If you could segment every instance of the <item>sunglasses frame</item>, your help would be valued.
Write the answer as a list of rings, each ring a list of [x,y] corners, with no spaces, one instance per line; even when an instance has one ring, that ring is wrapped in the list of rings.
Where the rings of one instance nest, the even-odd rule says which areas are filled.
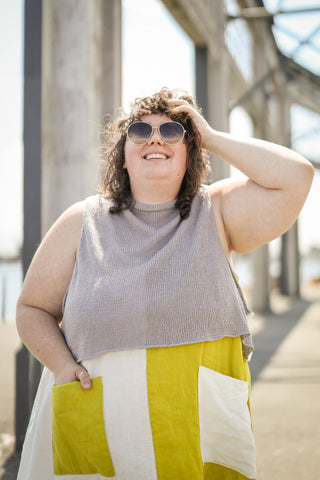
[[[129,141],[133,143],[135,145],[142,145],[140,146],[147,144],[152,137],[154,133],[154,130],[157,129],[160,137],[163,142],[168,145],[177,145],[181,143],[184,139],[186,132],[186,131],[181,123],[174,121],[166,121],[157,126],[154,126],[148,122],[142,121],[138,121],[133,123],[128,127],[126,134],[127,132],[127,137]],[[149,125],[152,129],[150,135],[146,140],[144,143],[136,143],[131,140],[128,134],[128,131],[131,126],[136,124],[139,123],[143,123]],[[177,124],[182,128],[183,132],[182,138],[177,142],[175,143],[169,143],[165,141],[160,132],[160,127],[167,123],[173,123]]]

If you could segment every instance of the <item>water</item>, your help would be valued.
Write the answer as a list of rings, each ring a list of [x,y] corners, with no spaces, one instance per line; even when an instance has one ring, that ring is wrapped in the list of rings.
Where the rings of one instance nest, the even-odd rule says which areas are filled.
[[[9,263],[0,263],[0,322],[13,322],[15,318],[15,314],[16,304],[21,288],[22,282],[22,264],[19,262],[11,262]]]
[[[234,259],[233,267],[236,273],[239,278],[240,285],[244,288],[250,288],[252,285],[254,280],[251,265],[251,256],[241,256],[237,255]],[[311,280],[320,279],[320,259],[318,258],[306,257],[301,259],[300,266],[300,278],[301,284],[305,284],[311,281]],[[272,259],[269,266],[270,276],[276,278],[280,276],[281,268],[281,263],[279,259]]]

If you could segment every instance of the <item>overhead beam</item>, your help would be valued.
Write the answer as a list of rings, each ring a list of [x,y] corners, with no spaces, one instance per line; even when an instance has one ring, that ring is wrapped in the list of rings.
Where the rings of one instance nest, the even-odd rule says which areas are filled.
[[[291,52],[291,56],[294,57],[300,49],[301,48],[306,45],[312,45],[311,41],[314,36],[317,35],[320,30],[320,25],[316,25],[318,26],[310,32],[310,34],[303,39],[300,40],[298,46]]]
[[[249,7],[247,8],[243,8],[238,15],[227,15],[228,20],[233,20],[241,18],[247,20],[258,20],[268,18],[272,18],[278,15],[286,15],[306,13],[320,12],[320,7],[313,7],[293,8],[289,10],[281,9],[274,12],[270,12],[264,7]]]
[[[298,42],[303,45],[308,45],[308,47],[318,53],[320,53],[320,47],[318,47],[315,43],[310,41],[311,40],[310,36],[309,36],[305,38],[300,38],[296,33],[282,25],[276,24],[276,29]],[[316,33],[318,32],[313,32],[313,37]],[[320,28],[318,25],[317,30]]]
[[[217,59],[220,53],[214,40],[216,37],[216,27],[213,14],[206,3],[201,0],[162,0],[162,2],[171,14],[191,39],[194,43],[196,47],[206,47],[213,59]]]
[[[230,107],[230,112],[235,106],[244,105],[252,98],[254,93],[260,89],[265,88],[265,84],[278,72],[282,72],[285,77],[286,87],[290,93],[293,101],[298,103],[320,114],[320,81],[318,76],[303,68],[290,58],[281,55],[278,63],[252,85],[247,88],[240,96],[231,102]]]
[[[241,18],[242,19],[251,20],[268,18],[273,17],[273,14],[269,12],[266,8],[262,7],[247,7],[249,8],[244,8],[240,10],[240,13],[236,15],[232,15],[228,14],[227,18],[229,19],[227,20],[233,20]]]
[[[308,7],[300,7],[289,9],[290,10],[284,9],[280,9],[275,12],[274,15],[283,14],[296,14],[307,13],[320,12],[320,6],[310,6]]]
[[[304,83],[299,81],[295,81],[288,85],[287,86],[288,90],[290,93],[293,103],[296,103],[320,115],[320,93],[318,93],[313,89],[311,85],[306,82]]]
[[[262,89],[260,88],[264,88],[265,83],[279,70],[281,69],[281,62],[277,64],[268,71],[259,79],[252,85],[250,85],[246,91],[241,95],[241,97],[232,102],[230,106],[230,111],[237,106],[239,106],[245,103],[256,91]]]

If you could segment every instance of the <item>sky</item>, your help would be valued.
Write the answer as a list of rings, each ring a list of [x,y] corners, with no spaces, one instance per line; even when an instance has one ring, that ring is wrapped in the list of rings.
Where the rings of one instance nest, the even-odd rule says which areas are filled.
[[[193,43],[167,11],[159,0],[123,0],[123,77],[122,94],[124,107],[128,107],[133,99],[138,96],[151,94],[159,90],[164,86],[171,88],[183,88],[193,95],[195,87],[194,74],[194,52]]]
[[[127,110],[131,102],[135,97],[152,93],[164,86],[175,88],[182,88],[193,94],[195,89],[194,72],[194,50],[192,42],[172,18],[159,0],[123,0],[123,82],[122,87],[123,105]],[[22,118],[22,44],[23,40],[22,25],[22,10],[23,0],[0,0],[0,105],[0,256],[14,254],[22,241]],[[313,245],[320,247],[320,228],[315,228],[320,202],[320,172],[318,171],[311,193],[300,217],[300,237],[302,250],[306,251]],[[233,114],[231,125],[233,133],[250,136],[250,123],[243,112],[238,111]],[[305,116],[298,112],[295,127],[296,132],[303,128]],[[279,0],[268,0],[272,9]],[[308,0],[308,4],[316,3],[312,0]],[[319,116],[315,121],[319,126]]]
[[[22,143],[21,139],[22,131],[22,112],[21,108],[22,104],[22,62],[21,53],[22,49],[21,0],[0,0],[0,120],[0,255],[10,254],[15,252],[21,243],[22,239]]]

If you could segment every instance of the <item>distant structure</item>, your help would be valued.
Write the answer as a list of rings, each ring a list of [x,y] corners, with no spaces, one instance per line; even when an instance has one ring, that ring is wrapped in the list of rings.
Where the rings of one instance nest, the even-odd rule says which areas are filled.
[[[121,0],[57,0],[50,2],[39,0],[25,0],[25,49],[24,144],[25,148],[24,207],[24,233],[23,264],[25,273],[37,246],[50,225],[68,205],[95,192],[97,181],[97,126],[102,123],[103,117],[121,104]],[[291,146],[290,107],[296,102],[320,114],[320,78],[280,53],[271,30],[273,20],[260,0],[234,0],[238,13],[229,15],[223,0],[162,0],[164,4],[195,44],[196,60],[196,97],[210,123],[222,131],[229,131],[229,113],[237,106],[243,107],[252,120],[255,136]],[[41,369],[39,365],[23,347],[17,358],[16,448],[20,450]],[[299,296],[299,253],[297,224],[282,239],[282,265],[281,284],[283,292],[293,296]],[[269,310],[269,267],[268,246],[263,246],[254,253],[254,279],[251,304],[254,310]],[[216,180],[229,176],[228,166],[218,158],[212,158]],[[249,61],[241,62],[238,43],[238,27],[243,30],[246,41],[241,46],[247,50]]]

